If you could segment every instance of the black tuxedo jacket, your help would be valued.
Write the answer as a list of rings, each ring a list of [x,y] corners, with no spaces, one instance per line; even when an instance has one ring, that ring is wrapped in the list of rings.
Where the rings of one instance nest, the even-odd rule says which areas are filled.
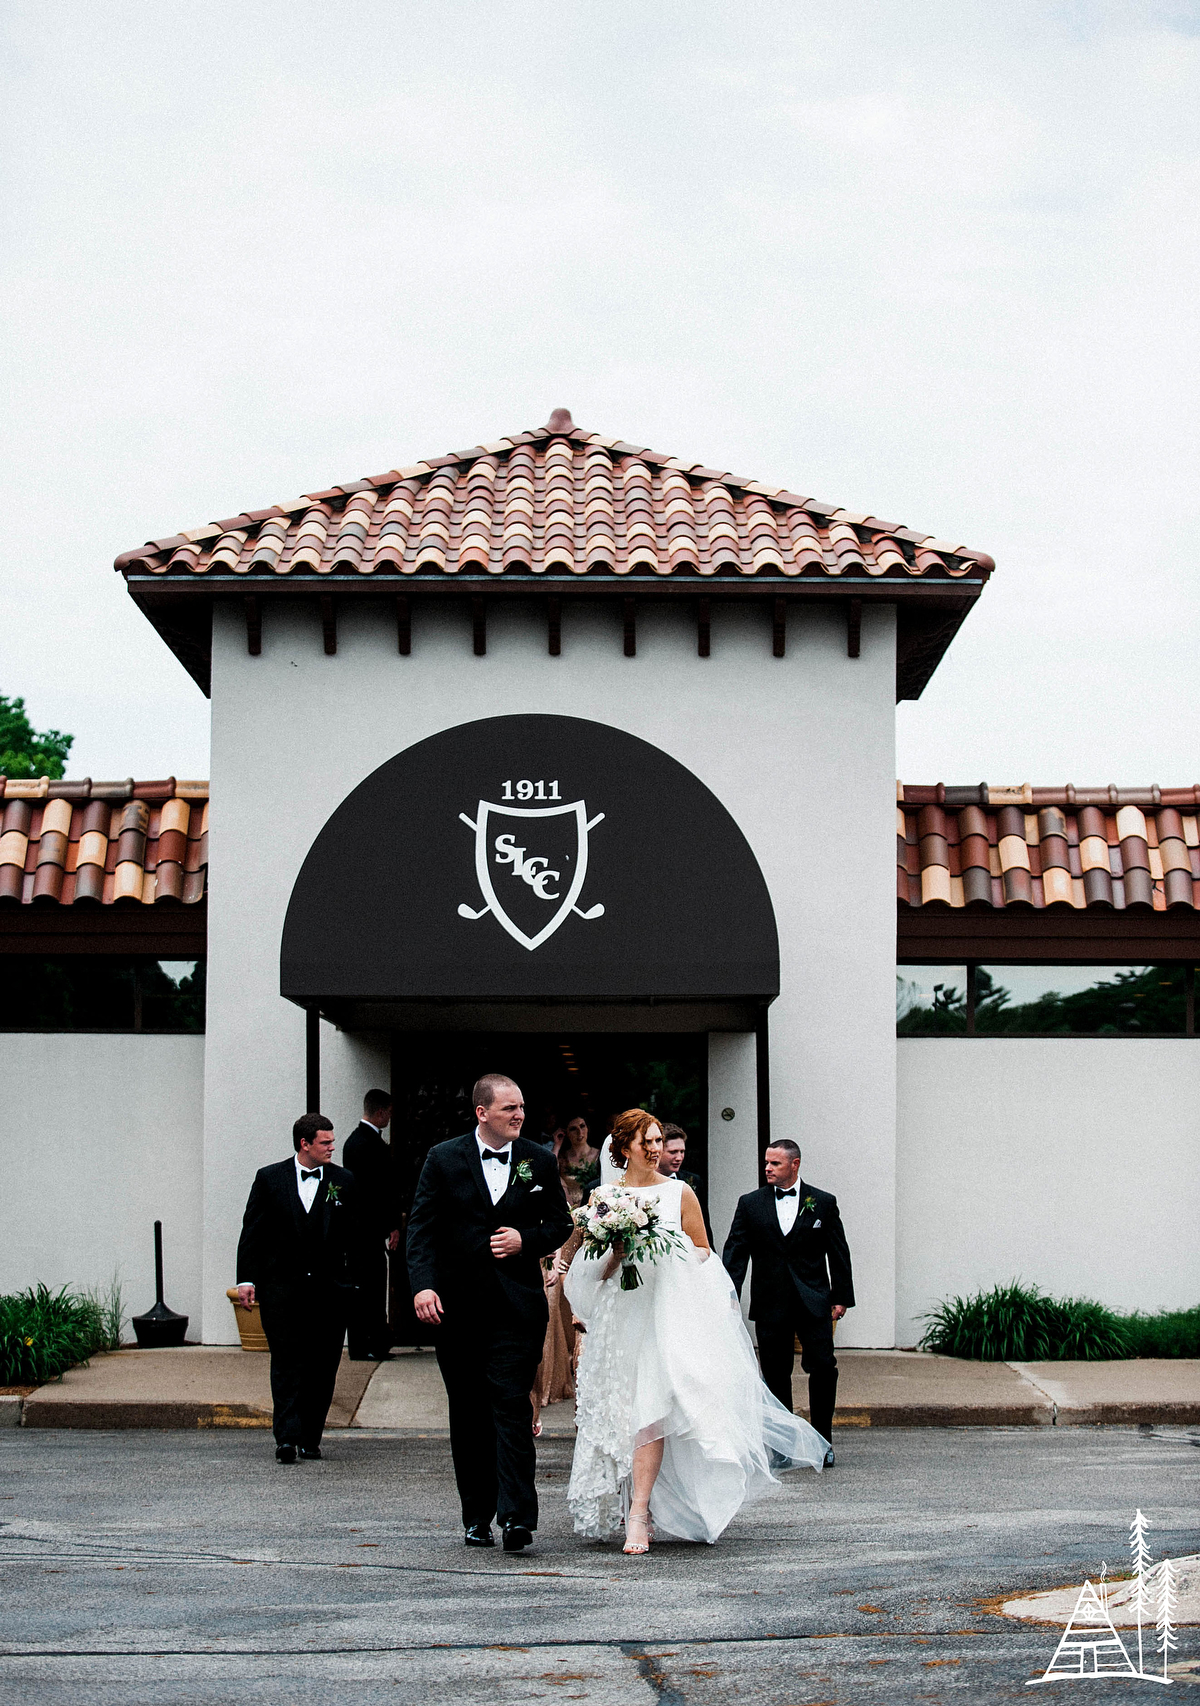
[[[787,1328],[794,1319],[797,1302],[818,1318],[827,1319],[832,1305],[854,1306],[854,1298],[850,1255],[835,1196],[798,1180],[796,1187],[801,1208],[791,1232],[785,1239],[778,1221],[773,1186],[765,1186],[740,1198],[723,1254],[723,1262],[740,1295],[748,1264],[753,1261],[750,1315],[761,1327]]]
[[[343,1147],[343,1165],[354,1177],[364,1226],[371,1234],[386,1237],[402,1223],[394,1152],[382,1135],[367,1122],[361,1122],[347,1138]]]
[[[294,1159],[288,1160],[259,1169],[249,1194],[238,1248],[237,1281],[253,1283],[260,1303],[270,1311],[311,1302],[313,1284],[324,1301],[341,1306],[348,1304],[355,1285],[354,1250],[361,1235],[354,1177],[333,1163],[325,1166],[311,1210],[306,1214],[300,1198]],[[309,1216],[318,1216],[319,1231],[309,1224]]]
[[[428,1153],[417,1186],[407,1228],[407,1259],[412,1292],[434,1289],[443,1304],[446,1326],[451,1330],[485,1322],[499,1312],[526,1325],[531,1333],[543,1333],[548,1318],[540,1259],[560,1248],[574,1229],[553,1151],[520,1137],[511,1144],[509,1188],[494,1206],[485,1183],[483,1166],[474,1132],[434,1146]],[[490,1237],[503,1225],[522,1233],[522,1250],[514,1256],[497,1260],[490,1251]],[[526,1163],[531,1177],[523,1181],[516,1169]]]

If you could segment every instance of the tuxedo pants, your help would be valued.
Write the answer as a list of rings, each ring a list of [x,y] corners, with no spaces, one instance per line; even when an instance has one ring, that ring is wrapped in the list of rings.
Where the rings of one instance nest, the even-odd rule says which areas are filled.
[[[261,1304],[262,1325],[270,1347],[270,1376],[273,1406],[273,1432],[277,1444],[310,1447],[319,1446],[332,1398],[346,1330],[343,1311],[316,1302],[311,1308]]]
[[[789,1411],[793,1409],[792,1384],[796,1337],[800,1339],[802,1347],[801,1366],[808,1378],[810,1422],[813,1428],[830,1441],[838,1379],[831,1320],[798,1308],[793,1320],[784,1327],[756,1323],[762,1377],[769,1389]]]
[[[387,1319],[388,1258],[384,1239],[373,1240],[358,1254],[359,1285],[349,1322],[349,1355],[354,1358],[362,1358],[373,1352],[385,1352],[390,1349],[391,1339]]]
[[[491,1523],[493,1519],[537,1529],[538,1505],[535,1483],[536,1461],[530,1393],[542,1351],[545,1328],[535,1340],[502,1325],[489,1333],[484,1330],[449,1332],[444,1326],[438,1336],[437,1357],[448,1397],[451,1449],[464,1527]]]

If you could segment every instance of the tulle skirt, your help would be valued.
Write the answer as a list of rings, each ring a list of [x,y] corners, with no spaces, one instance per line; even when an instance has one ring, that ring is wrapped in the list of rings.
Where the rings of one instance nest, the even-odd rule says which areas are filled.
[[[785,1409],[765,1387],[731,1280],[717,1257],[703,1259],[686,1238],[684,1251],[638,1268],[643,1284],[623,1292],[618,1274],[603,1282],[603,1262],[577,1253],[564,1284],[572,1309],[586,1325],[577,1378],[577,1440],[568,1497],[576,1532],[596,1539],[616,1535],[628,1509],[634,1448],[662,1438],[664,1455],[651,1500],[651,1515],[658,1537],[713,1543],[744,1505],[777,1489],[776,1468],[822,1467],[828,1443],[806,1422]]]

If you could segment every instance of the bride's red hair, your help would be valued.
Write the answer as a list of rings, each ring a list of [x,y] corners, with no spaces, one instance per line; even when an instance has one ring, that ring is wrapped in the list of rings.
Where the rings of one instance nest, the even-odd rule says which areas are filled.
[[[614,1120],[610,1141],[611,1152],[614,1163],[627,1164],[630,1145],[636,1140],[643,1137],[652,1125],[660,1125],[657,1117],[641,1108],[633,1108],[622,1113]]]

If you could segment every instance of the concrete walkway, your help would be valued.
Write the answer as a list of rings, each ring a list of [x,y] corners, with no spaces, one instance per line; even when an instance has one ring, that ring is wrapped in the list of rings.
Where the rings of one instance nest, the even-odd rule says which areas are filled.
[[[272,1414],[268,1354],[243,1352],[239,1347],[187,1346],[168,1350],[124,1350],[92,1359],[90,1366],[69,1371],[61,1381],[42,1386],[24,1399],[22,1420],[24,1427],[114,1429],[141,1428],[270,1427]],[[341,1429],[350,1425],[376,1364],[349,1361],[343,1351],[328,1427]]]
[[[839,1350],[840,1379],[836,1425],[840,1427],[983,1427],[1117,1424],[1200,1425],[1200,1360],[1137,1360],[1103,1363],[987,1364],[915,1352]],[[271,1416],[268,1356],[224,1347],[196,1347],[159,1351],[128,1350],[105,1356],[26,1396],[0,1400],[12,1425],[47,1428],[159,1428],[268,1427]],[[445,1395],[432,1351],[402,1351],[386,1364],[352,1363],[343,1355],[329,1427],[391,1431],[402,1435],[439,1436],[448,1431]],[[572,1403],[550,1406],[542,1416],[544,1437],[570,1438],[575,1430]],[[808,1385],[798,1367],[793,1391],[797,1408],[804,1412]]]
[[[417,1350],[397,1354],[391,1362],[379,1366],[361,1402],[354,1423],[355,1428],[380,1429],[423,1437],[443,1436],[448,1433],[447,1402],[433,1350]],[[574,1437],[574,1401],[547,1406],[541,1415],[544,1438]]]

